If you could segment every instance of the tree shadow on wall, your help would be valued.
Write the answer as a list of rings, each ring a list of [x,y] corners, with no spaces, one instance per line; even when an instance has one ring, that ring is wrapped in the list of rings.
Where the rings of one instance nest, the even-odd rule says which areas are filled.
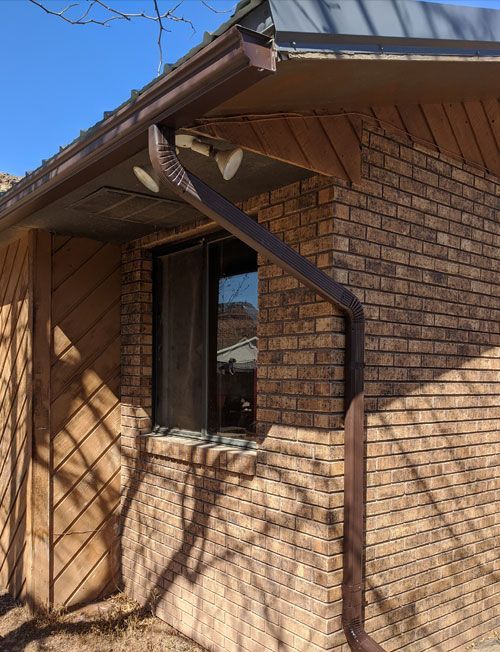
[[[165,457],[134,451],[122,511],[122,548],[126,576],[134,575],[141,585],[126,583],[126,589],[143,604],[150,602],[161,617],[209,649],[221,649],[226,632],[232,637],[230,644],[235,650],[244,650],[251,639],[256,651],[272,644],[276,650],[288,649],[292,643],[293,634],[282,623],[284,616],[278,601],[286,602],[288,593],[302,593],[303,613],[312,613],[312,598],[304,593],[303,582],[312,581],[312,570],[300,560],[284,558],[281,549],[289,544],[300,546],[307,536],[291,528],[295,519],[310,519],[312,493],[305,488],[282,485],[282,499],[294,502],[293,513],[280,512],[276,505],[281,499],[279,495],[268,495],[252,488],[252,477],[226,471],[218,460],[226,455],[208,444],[205,449],[211,463],[175,462]],[[305,638],[314,635],[312,629],[301,628],[300,635]],[[284,525],[291,527],[288,537],[282,538]],[[292,610],[301,608],[289,605],[287,617],[293,619]],[[279,484],[279,470],[275,469],[275,481]],[[214,632],[214,640],[210,639],[209,631]]]
[[[30,368],[28,284],[27,239],[19,240],[5,248],[0,263],[0,456],[0,583],[17,598],[26,595],[26,552],[28,475],[30,459],[28,381]]]
[[[375,636],[380,643],[394,639],[419,649],[447,650],[447,638],[459,635],[463,645],[475,638],[463,630],[465,620],[471,620],[470,630],[476,625],[477,604],[485,604],[500,580],[500,571],[496,570],[495,534],[495,459],[481,450],[483,445],[469,436],[470,426],[459,432],[459,422],[444,421],[439,409],[431,407],[434,394],[429,393],[435,383],[444,384],[451,369],[455,374],[457,383],[468,383],[467,368],[435,369],[436,381],[408,383],[410,391],[393,398],[381,399],[380,405],[369,414],[367,460],[374,474],[386,471],[391,474],[391,485],[380,488],[368,470],[368,537],[366,570],[368,630],[381,630]],[[420,423],[399,425],[391,420],[391,409],[397,410],[402,399],[427,395],[429,402]],[[451,625],[461,623],[461,630],[456,632]],[[482,355],[494,349],[482,346]],[[463,365],[470,363],[470,358],[462,358]],[[397,440],[392,433],[396,431],[401,435]],[[386,446],[382,456],[376,452]]]

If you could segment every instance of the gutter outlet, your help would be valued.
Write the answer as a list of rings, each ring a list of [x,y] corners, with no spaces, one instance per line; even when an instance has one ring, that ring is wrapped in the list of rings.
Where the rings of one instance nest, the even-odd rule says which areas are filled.
[[[363,560],[365,532],[364,391],[364,312],[361,302],[349,289],[333,280],[325,273],[223,197],[197,177],[186,170],[177,158],[175,146],[175,131],[171,128],[152,125],[149,129],[149,154],[153,167],[164,185],[188,203],[269,260],[274,263],[343,312],[346,324],[345,394],[344,523],[343,577],[342,590],[342,625],[351,650],[359,652],[384,652],[383,648],[370,638],[364,628],[363,595],[364,591]]]

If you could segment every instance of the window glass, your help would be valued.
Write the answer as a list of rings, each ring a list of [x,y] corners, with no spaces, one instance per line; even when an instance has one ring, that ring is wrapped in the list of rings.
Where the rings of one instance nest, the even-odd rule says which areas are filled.
[[[216,412],[215,425],[219,434],[243,437],[251,437],[255,434],[256,384],[256,371],[258,344],[257,333],[258,308],[257,265],[256,253],[238,240],[225,240],[216,245],[212,254],[216,256],[217,266],[214,282],[217,294],[216,337],[215,408]]]
[[[156,408],[155,419],[158,430],[180,431],[214,439],[241,439],[250,441],[256,437],[256,370],[258,345],[257,330],[258,313],[257,254],[243,243],[233,238],[220,238],[173,251],[157,257],[156,314]]]

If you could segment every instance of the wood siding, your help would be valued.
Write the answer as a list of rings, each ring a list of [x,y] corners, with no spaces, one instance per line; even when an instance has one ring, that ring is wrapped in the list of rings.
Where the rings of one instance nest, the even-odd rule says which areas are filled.
[[[359,183],[361,174],[360,127],[362,121],[375,123],[391,131],[408,134],[413,142],[429,145],[448,155],[454,156],[485,169],[494,174],[500,175],[500,110],[498,99],[490,99],[448,103],[422,104],[399,106],[390,105],[366,107],[332,115],[321,113],[304,116],[290,114],[269,116],[256,116],[212,119],[201,124],[198,129],[201,133],[228,141],[251,151],[306,168],[325,175]]]
[[[0,588],[17,598],[25,599],[35,608],[56,605],[67,606],[94,599],[115,589],[118,583],[118,534],[117,525],[120,488],[119,414],[120,332],[120,247],[89,240],[52,236],[48,233],[34,231],[0,250]]]
[[[110,592],[117,586],[118,511],[120,496],[120,456],[119,447],[120,425],[119,383],[120,369],[120,247],[86,239],[54,236],[52,250],[52,340],[50,421],[52,434],[51,491],[53,521],[52,544],[53,577],[51,590],[54,604],[67,606],[91,600]]]
[[[0,468],[0,586],[16,598],[25,596],[28,571],[27,539],[29,470],[31,456],[30,427],[30,399],[31,352],[29,295],[28,236],[12,243],[0,250]]]

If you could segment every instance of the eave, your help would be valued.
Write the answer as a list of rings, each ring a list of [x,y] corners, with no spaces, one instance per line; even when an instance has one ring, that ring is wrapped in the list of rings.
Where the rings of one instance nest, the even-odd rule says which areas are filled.
[[[146,91],[95,126],[84,137],[77,140],[23,179],[0,199],[0,232],[19,223],[23,218],[46,206],[58,198],[144,149],[147,143],[147,130],[151,123],[159,123],[178,128],[182,127],[275,71],[275,55],[270,38],[239,26],[234,26],[167,75],[148,87]]]
[[[229,141],[247,150],[328,175],[356,183],[360,181],[361,167],[360,141],[363,123],[375,123],[385,129],[408,137],[410,141],[424,145],[500,176],[500,113],[499,98],[500,58],[441,56],[341,55],[310,52],[295,54],[277,64],[277,73],[270,79],[265,79],[250,92],[243,92],[219,106],[197,122],[197,133]]]
[[[360,124],[367,119],[404,131],[414,140],[437,146],[441,151],[462,156],[465,149],[471,161],[497,174],[499,169],[498,79],[500,75],[500,11],[460,7],[462,22],[456,20],[456,7],[403,0],[344,0],[340,3],[316,0],[242,0],[230,20],[167,72],[70,144],[0,198],[0,240],[12,238],[16,229],[72,227],[67,230],[78,235],[78,221],[88,217],[65,211],[93,185],[110,186],[110,178],[146,152],[148,126],[154,123],[177,128],[201,129],[205,135],[241,145],[264,160],[291,163],[297,170],[318,172],[357,182],[360,174]],[[120,176],[120,189],[133,191],[132,182]],[[108,237],[109,232],[91,229],[91,237]],[[456,135],[449,134],[448,122],[457,122]],[[120,239],[134,236],[123,227]],[[298,138],[293,156],[288,150]],[[277,133],[294,138],[275,138]],[[230,191],[234,202],[234,185]]]

